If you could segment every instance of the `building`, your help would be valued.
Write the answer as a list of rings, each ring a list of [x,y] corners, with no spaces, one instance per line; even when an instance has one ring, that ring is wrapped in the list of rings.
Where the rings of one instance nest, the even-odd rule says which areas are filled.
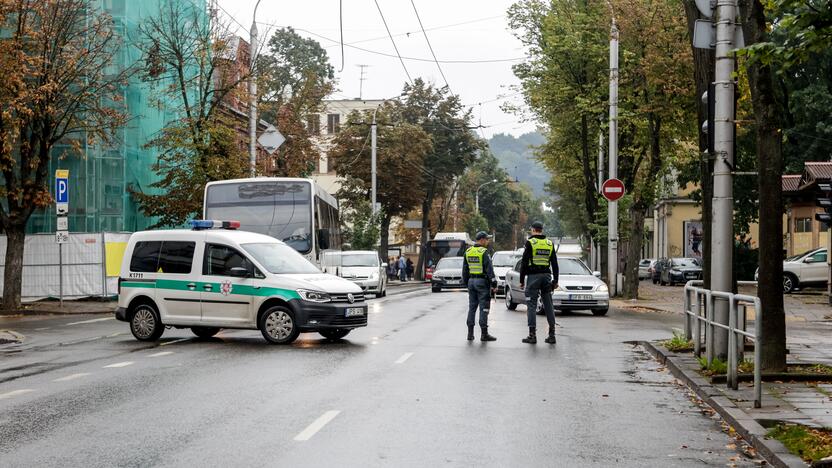
[[[816,248],[829,246],[829,229],[827,225],[816,220],[814,215],[824,211],[815,205],[818,194],[818,183],[832,183],[832,162],[805,162],[802,175],[784,175],[782,179],[782,186],[785,206],[784,223],[784,247],[788,256],[796,255]]]

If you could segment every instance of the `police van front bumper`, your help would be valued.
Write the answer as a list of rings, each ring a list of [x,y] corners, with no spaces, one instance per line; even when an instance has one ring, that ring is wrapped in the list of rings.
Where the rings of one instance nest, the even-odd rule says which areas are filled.
[[[302,332],[316,331],[327,329],[353,329],[367,326],[368,307],[366,302],[344,303],[317,303],[293,299],[290,303],[293,309],[299,327]],[[361,308],[361,315],[347,316],[348,311],[354,311]]]

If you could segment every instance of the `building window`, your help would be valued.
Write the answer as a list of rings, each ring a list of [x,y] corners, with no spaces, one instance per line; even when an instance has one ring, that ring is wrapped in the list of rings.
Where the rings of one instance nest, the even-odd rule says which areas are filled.
[[[811,218],[795,218],[795,228],[794,232],[799,233],[812,232],[812,222]]]
[[[340,128],[340,114],[328,114],[327,119],[327,130],[328,134],[335,134],[339,132]]]
[[[307,116],[307,130],[310,135],[320,135],[320,118],[318,114],[312,114]]]
[[[829,225],[823,222],[820,222],[819,220],[819,232],[827,232],[829,229]]]

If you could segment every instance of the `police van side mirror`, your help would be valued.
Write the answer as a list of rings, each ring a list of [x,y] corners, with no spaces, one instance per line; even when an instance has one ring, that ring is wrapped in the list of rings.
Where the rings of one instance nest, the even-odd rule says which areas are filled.
[[[247,278],[252,276],[250,271],[246,268],[242,267],[234,267],[229,270],[230,276],[237,278]]]
[[[328,229],[322,228],[317,231],[317,241],[319,249],[326,250],[330,248],[330,233]]]

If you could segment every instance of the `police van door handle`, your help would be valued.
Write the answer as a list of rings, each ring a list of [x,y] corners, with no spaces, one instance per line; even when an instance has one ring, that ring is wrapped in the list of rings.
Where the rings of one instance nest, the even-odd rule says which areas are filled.
[[[193,290],[196,288],[196,284],[194,283],[189,283],[186,285],[188,289]]]
[[[212,291],[213,286],[210,284],[205,284],[203,287],[205,291]]]

